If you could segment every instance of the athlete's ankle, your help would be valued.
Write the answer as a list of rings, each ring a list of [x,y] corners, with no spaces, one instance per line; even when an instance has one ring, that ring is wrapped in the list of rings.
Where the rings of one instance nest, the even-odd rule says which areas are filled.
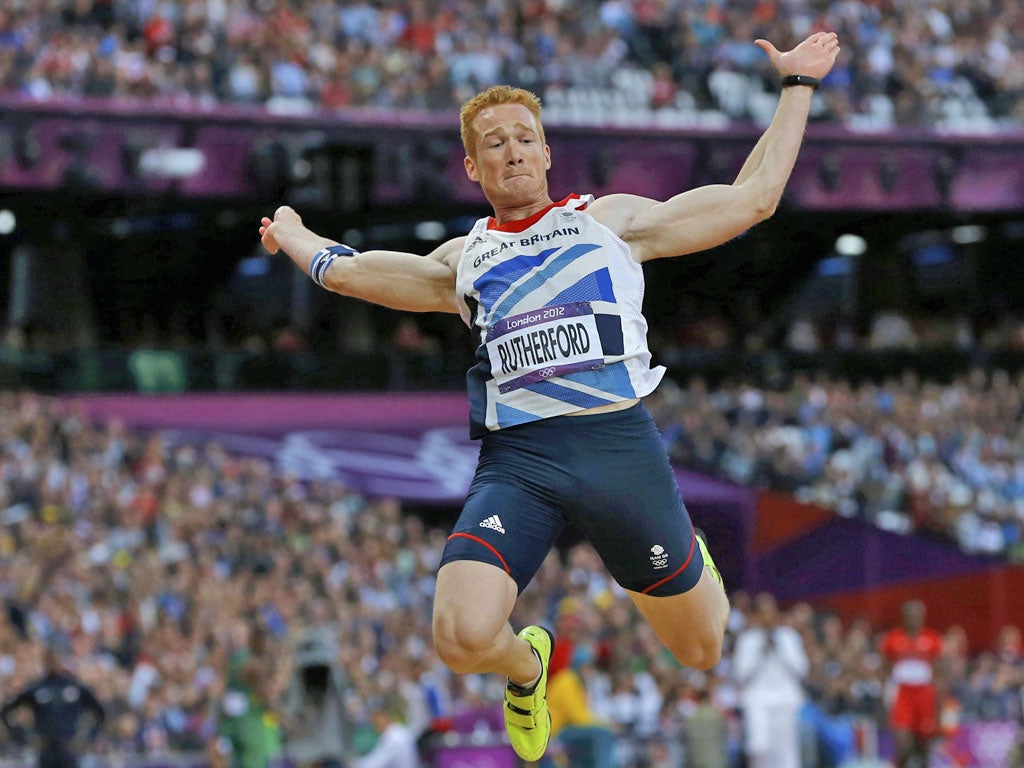
[[[535,690],[543,674],[543,664],[536,649],[531,646],[531,650],[537,661],[538,667],[538,671],[536,677],[526,684],[517,683],[508,677],[507,687],[517,696],[524,696],[532,694]]]

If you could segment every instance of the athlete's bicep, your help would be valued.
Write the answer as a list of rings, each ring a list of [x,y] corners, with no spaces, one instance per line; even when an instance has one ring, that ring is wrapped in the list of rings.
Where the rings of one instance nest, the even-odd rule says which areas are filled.
[[[741,234],[772,212],[760,209],[750,192],[741,185],[707,185],[677,195],[664,202],[648,201],[648,205],[638,205],[620,236],[631,245],[635,259],[640,262],[698,252],[724,243]]]
[[[435,311],[457,313],[455,286],[456,275],[454,254],[461,251],[461,237],[443,245],[427,256],[395,251],[371,250],[333,262],[325,277],[325,285],[333,291],[394,309],[421,312]]]

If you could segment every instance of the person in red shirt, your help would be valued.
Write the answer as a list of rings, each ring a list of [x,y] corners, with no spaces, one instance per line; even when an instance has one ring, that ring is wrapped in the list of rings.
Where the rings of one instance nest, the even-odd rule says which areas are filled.
[[[882,654],[890,664],[890,681],[896,690],[890,708],[890,723],[896,735],[896,764],[901,767],[913,765],[926,766],[930,742],[938,733],[938,719],[937,696],[934,680],[934,664],[943,649],[940,633],[924,626],[925,606],[920,600],[909,600],[902,605],[903,626],[889,631],[882,639]]]

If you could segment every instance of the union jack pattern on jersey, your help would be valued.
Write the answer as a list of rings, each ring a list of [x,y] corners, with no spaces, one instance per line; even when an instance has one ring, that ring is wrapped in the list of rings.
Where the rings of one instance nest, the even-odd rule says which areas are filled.
[[[573,195],[525,220],[498,225],[493,218],[481,218],[469,233],[458,268],[457,285],[461,314],[477,341],[476,363],[467,374],[471,413],[471,433],[475,438],[494,430],[643,396],[655,390],[666,369],[652,366],[646,339],[647,325],[641,312],[644,289],[642,266],[633,260],[628,245],[586,211],[594,197]]]

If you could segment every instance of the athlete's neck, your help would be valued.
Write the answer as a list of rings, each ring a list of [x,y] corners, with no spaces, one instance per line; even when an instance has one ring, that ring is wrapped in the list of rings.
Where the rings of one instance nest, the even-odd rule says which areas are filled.
[[[504,225],[509,223],[526,219],[547,208],[551,207],[554,203],[547,194],[544,197],[527,204],[520,205],[494,206],[494,219],[500,225]]]

